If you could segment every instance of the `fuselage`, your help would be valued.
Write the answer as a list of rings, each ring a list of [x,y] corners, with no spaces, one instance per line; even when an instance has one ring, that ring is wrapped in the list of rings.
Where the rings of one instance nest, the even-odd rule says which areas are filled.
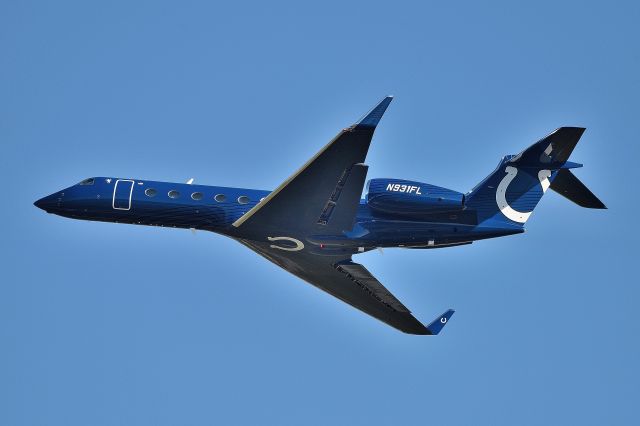
[[[211,186],[109,177],[96,177],[88,179],[36,201],[35,205],[51,213],[75,219],[155,226],[204,230],[239,238],[252,238],[231,225],[267,196],[271,191],[241,188]],[[366,199],[361,199],[353,229],[338,235],[316,235],[304,236],[309,247],[322,251],[334,249],[356,253],[379,247],[434,248],[465,244],[476,240],[520,233],[523,229],[477,223],[475,213],[464,209],[456,212],[438,211],[425,214],[384,212],[371,208]]]

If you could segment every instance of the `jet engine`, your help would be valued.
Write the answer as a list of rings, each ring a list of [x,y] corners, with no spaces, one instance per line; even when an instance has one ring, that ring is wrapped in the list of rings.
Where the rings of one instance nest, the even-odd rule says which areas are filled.
[[[366,198],[368,206],[375,211],[394,214],[417,215],[454,211],[461,211],[464,207],[464,194],[448,189],[424,183],[397,179],[373,179],[368,182],[368,190]]]

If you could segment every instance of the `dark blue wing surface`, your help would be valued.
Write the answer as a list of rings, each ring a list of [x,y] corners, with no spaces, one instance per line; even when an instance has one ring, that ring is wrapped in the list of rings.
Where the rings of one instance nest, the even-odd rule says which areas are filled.
[[[306,253],[301,251],[295,252],[289,252],[275,249],[264,243],[258,243],[254,241],[238,240],[243,244],[272,262],[291,273],[348,304],[373,317],[405,333],[420,335],[430,335],[437,334],[451,316],[454,311],[448,311],[427,327],[420,323],[402,303],[362,265],[352,261],[350,256],[320,256]]]
[[[351,229],[366,177],[366,167],[364,163],[375,129],[392,98],[387,96],[363,118],[352,126],[343,130],[328,144],[262,201],[233,223],[241,237],[251,237],[280,231],[286,229],[288,233],[305,234],[322,234],[337,233]]]

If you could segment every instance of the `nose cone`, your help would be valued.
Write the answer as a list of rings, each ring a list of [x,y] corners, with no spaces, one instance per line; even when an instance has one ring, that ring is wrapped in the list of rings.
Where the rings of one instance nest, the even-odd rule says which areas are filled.
[[[59,207],[59,202],[58,198],[52,195],[51,195],[44,197],[34,202],[34,205],[39,208],[48,212],[54,211],[53,210],[57,207]]]

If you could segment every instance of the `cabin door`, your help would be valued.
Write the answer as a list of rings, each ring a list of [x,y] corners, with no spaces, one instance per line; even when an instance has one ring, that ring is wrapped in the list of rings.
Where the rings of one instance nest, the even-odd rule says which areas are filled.
[[[116,181],[114,188],[113,199],[112,205],[114,209],[123,210],[130,210],[131,206],[131,201],[134,183],[134,180],[120,180],[120,179]]]

